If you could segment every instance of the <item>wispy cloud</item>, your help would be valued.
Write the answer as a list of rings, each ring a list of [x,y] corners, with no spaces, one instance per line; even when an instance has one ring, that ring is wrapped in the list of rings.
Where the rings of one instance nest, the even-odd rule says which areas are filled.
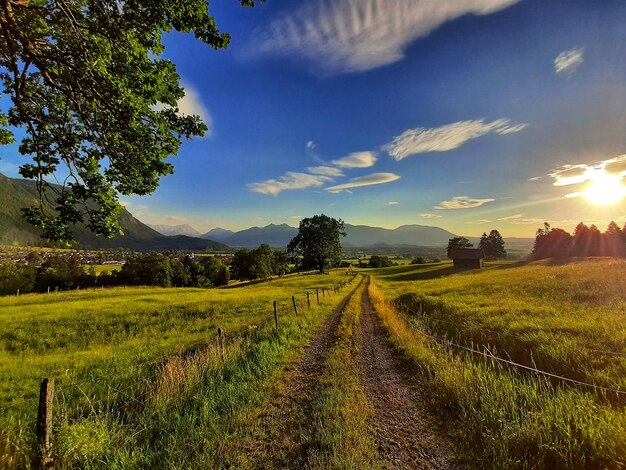
[[[246,186],[251,190],[258,193],[275,196],[286,190],[293,190],[304,189],[314,187],[320,187],[333,179],[329,177],[321,175],[313,175],[305,173],[295,172],[288,172],[277,179],[269,179],[263,182],[251,183]]]
[[[508,221],[512,224],[515,225],[539,225],[543,224],[544,220],[543,219],[535,218],[518,218]]]
[[[442,218],[443,216],[437,214],[429,213],[421,213],[420,216],[421,217],[425,219],[431,219]]]
[[[495,199],[491,198],[482,198],[484,199],[473,198],[466,196],[457,196],[449,200],[440,202],[438,205],[434,206],[435,209],[466,209],[479,207],[487,203],[495,201]]]
[[[353,178],[347,183],[329,187],[325,189],[330,192],[340,192],[340,191],[358,187],[382,184],[391,182],[400,179],[400,176],[392,173],[375,173],[369,175]]]
[[[498,218],[499,221],[509,221],[523,218],[525,214],[513,214],[515,215],[505,216],[507,217]]]
[[[385,205],[392,206],[398,205],[400,203],[396,201],[388,201],[390,202],[386,202]]]
[[[377,162],[377,157],[375,152],[367,151],[362,152],[355,152],[345,157],[331,162],[332,164],[342,168],[367,168],[372,166]]]
[[[489,123],[482,119],[478,120],[461,121],[434,128],[417,128],[408,130],[394,138],[392,142],[383,147],[394,159],[400,160],[412,155],[436,151],[440,152],[456,149],[470,140],[492,133],[503,135],[519,132],[525,128],[528,124],[516,124],[507,119],[499,119]]]
[[[584,61],[583,52],[584,54],[584,48],[575,48],[561,52],[555,59],[554,62],[555,73],[573,73]]]
[[[611,159],[604,160],[589,164],[581,163],[564,165],[554,170],[547,175],[553,179],[553,186],[566,186],[584,183],[605,175],[617,178],[617,179],[626,177],[626,155],[622,155]]]
[[[314,167],[308,167],[307,170],[308,172],[316,175],[320,175],[332,177],[339,177],[343,176],[342,170],[338,168],[327,166],[318,166]]]
[[[279,17],[254,35],[259,39],[250,52],[299,57],[308,61],[314,74],[325,75],[364,71],[396,62],[403,58],[405,49],[415,40],[430,33],[446,22],[467,14],[486,15],[515,4],[517,0],[318,0],[300,3],[300,8]]]
[[[203,103],[199,91],[192,85],[183,81],[182,85],[185,93],[184,97],[178,100],[177,105],[180,114],[188,116],[191,115],[198,115],[206,125],[208,129],[205,134],[205,138],[211,136],[213,132],[213,119],[208,109]],[[168,107],[160,102],[152,108],[156,110],[162,110]]]
[[[475,225],[483,225],[493,222],[489,219],[479,219],[477,220],[466,222],[466,224]]]
[[[316,147],[317,146],[314,141],[311,140],[307,142],[305,146],[306,146],[306,149],[310,150],[314,150]]]

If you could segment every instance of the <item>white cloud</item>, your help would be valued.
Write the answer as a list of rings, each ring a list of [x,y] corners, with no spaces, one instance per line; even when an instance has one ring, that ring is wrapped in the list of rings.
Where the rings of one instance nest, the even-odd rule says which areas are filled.
[[[544,220],[543,219],[533,218],[519,218],[517,219],[511,220],[510,223],[516,225],[539,225],[543,224]]]
[[[421,212],[420,217],[427,219],[429,219],[442,218],[443,216],[437,214],[427,213],[422,213]]]
[[[252,54],[260,53],[301,57],[313,65],[312,71],[319,75],[347,73],[367,70],[396,62],[403,58],[405,49],[416,39],[426,36],[446,22],[468,14],[486,15],[515,4],[518,0],[318,0],[301,3],[299,8],[279,17],[255,34],[259,44],[251,49]]]
[[[466,222],[466,224],[475,225],[483,225],[489,223],[491,223],[491,220],[487,219],[480,219],[478,220]]]
[[[583,53],[585,48],[574,48],[562,52],[555,58],[554,63],[555,73],[561,73],[565,72],[572,74],[584,61]]]
[[[400,203],[396,201],[388,201],[390,202],[386,202],[385,205],[392,206],[398,205]]]
[[[314,150],[316,147],[317,146],[314,141],[311,140],[306,143],[306,149],[310,150]]]
[[[408,130],[394,138],[393,142],[383,147],[395,160],[400,160],[412,155],[437,151],[441,152],[456,149],[468,141],[492,133],[503,135],[519,132],[525,128],[528,124],[514,124],[508,119],[499,119],[489,123],[482,119],[478,120],[461,121],[434,128],[417,128]]]
[[[548,176],[553,178],[553,186],[566,186],[580,184],[607,175],[618,178],[622,177],[626,177],[626,155],[622,155],[617,157],[610,159],[588,164],[581,163],[564,165],[552,171]]]
[[[434,206],[435,209],[466,209],[478,207],[488,203],[496,200],[492,198],[485,198],[481,199],[471,198],[467,196],[457,196],[449,200],[440,202],[438,205]]]
[[[330,177],[319,175],[313,175],[305,173],[293,172],[288,172],[278,179],[269,179],[263,182],[253,183],[248,184],[247,187],[251,190],[258,193],[276,196],[281,192],[287,190],[292,190],[303,189],[323,186],[326,182],[333,181]]]
[[[307,170],[308,172],[313,174],[326,176],[333,177],[338,177],[343,176],[343,172],[339,169],[334,167],[326,166],[317,166],[315,167],[308,167]]]
[[[126,208],[127,207],[131,204],[130,202],[122,199],[119,199],[119,203],[121,206]]]
[[[344,168],[367,168],[373,166],[377,160],[376,152],[367,151],[362,152],[355,152],[343,158],[337,160],[333,160],[331,163],[339,167]]]
[[[499,221],[509,221],[523,218],[525,214],[514,214],[514,215],[498,218]]]
[[[178,101],[177,104],[180,114],[185,115],[198,115],[206,125],[208,129],[204,136],[206,137],[211,136],[213,132],[213,119],[208,109],[202,101],[200,94],[195,87],[187,83],[183,82],[183,85],[185,96]],[[152,108],[156,110],[161,110],[166,108],[166,106],[162,104],[158,104]]]
[[[398,180],[400,176],[390,173],[375,173],[369,175],[351,179],[350,182],[326,188],[327,191],[334,192],[338,192],[352,188],[373,185],[383,184]]]
[[[543,178],[541,176],[537,176],[535,177],[530,177],[528,181],[534,182],[539,180]]]

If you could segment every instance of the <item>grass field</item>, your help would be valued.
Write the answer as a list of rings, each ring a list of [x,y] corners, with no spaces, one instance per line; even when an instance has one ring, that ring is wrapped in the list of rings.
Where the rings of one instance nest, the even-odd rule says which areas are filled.
[[[489,345],[499,356],[523,363],[536,363],[537,367],[557,374],[624,390],[626,386],[626,261],[599,259],[562,265],[544,263],[492,263],[482,270],[459,272],[446,263],[375,271],[376,285],[371,285],[371,295],[395,346],[414,362],[430,393],[432,405],[444,417],[452,418],[461,424],[459,441],[464,443],[470,460],[488,468],[623,468],[626,464],[626,412],[623,401],[610,394],[600,395],[586,389],[558,386],[530,374],[496,366],[488,361],[442,346],[423,335],[421,330],[437,337],[445,336],[465,345]],[[419,314],[419,303],[424,306],[424,315]]]
[[[34,426],[40,381],[44,376],[56,379],[55,428],[55,453],[59,467],[104,468],[148,468],[155,465],[197,468],[213,464],[211,451],[235,414],[255,401],[259,391],[258,385],[275,371],[297,344],[306,340],[340,297],[326,295],[322,306],[318,307],[312,295],[312,309],[304,308],[305,292],[351,280],[350,276],[336,273],[329,275],[296,276],[257,285],[225,290],[193,289],[123,288],[0,298],[0,467],[22,467],[27,465],[34,448]],[[222,363],[216,348],[216,333],[218,326],[226,331],[227,359]],[[273,300],[279,301],[279,332],[274,331]],[[301,316],[293,316],[291,295],[296,295],[300,303]]]

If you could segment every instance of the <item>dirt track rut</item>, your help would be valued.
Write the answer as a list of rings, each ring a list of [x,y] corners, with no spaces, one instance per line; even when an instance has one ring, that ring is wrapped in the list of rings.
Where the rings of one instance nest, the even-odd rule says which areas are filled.
[[[436,423],[436,419],[427,412],[422,394],[410,370],[410,366],[393,348],[381,323],[372,306],[367,287],[362,292],[361,304],[360,372],[366,393],[375,413],[372,423],[379,454],[388,467],[400,469],[452,469],[457,467],[454,463],[455,450],[452,441]]]
[[[260,431],[258,436],[250,442],[242,444],[248,457],[248,461],[244,466],[250,468],[283,468],[287,469],[302,468],[306,466],[309,439],[315,432],[313,418],[312,405],[320,392],[319,382],[327,355],[333,347],[337,338],[337,331],[343,312],[355,293],[363,283],[362,278],[357,286],[338,304],[328,317],[322,327],[306,347],[304,352],[286,373],[285,377],[281,380],[270,401],[264,408],[263,414],[257,417],[256,429]]]

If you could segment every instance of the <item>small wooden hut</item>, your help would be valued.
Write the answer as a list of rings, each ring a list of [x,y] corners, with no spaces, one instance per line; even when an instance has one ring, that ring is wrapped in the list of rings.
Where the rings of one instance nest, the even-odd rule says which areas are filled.
[[[451,256],[454,267],[459,268],[467,269],[482,268],[484,256],[483,251],[478,248],[460,248],[452,251]]]

